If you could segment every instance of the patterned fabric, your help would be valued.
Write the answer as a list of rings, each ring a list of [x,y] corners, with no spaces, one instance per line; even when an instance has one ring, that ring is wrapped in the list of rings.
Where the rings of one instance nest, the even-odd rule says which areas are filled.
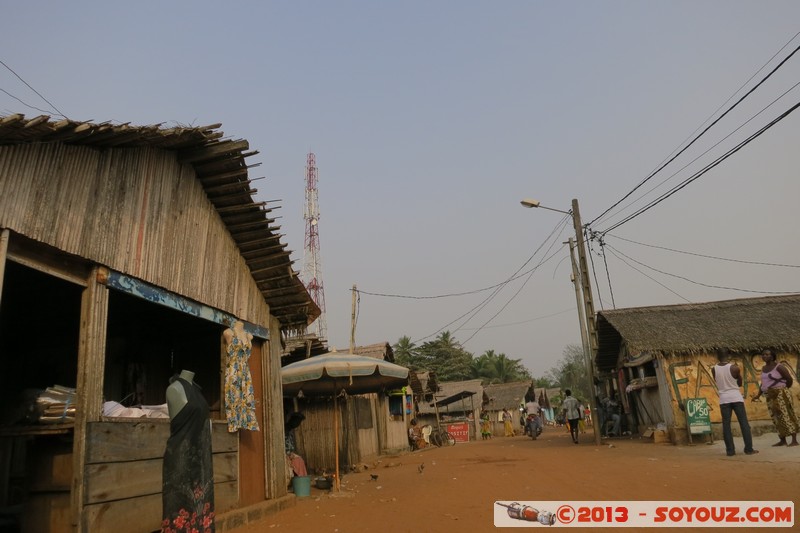
[[[774,423],[781,438],[794,434],[800,431],[800,424],[794,410],[790,390],[785,388],[772,388],[768,389],[766,395],[769,409]]]
[[[225,408],[229,432],[234,432],[240,429],[244,429],[257,431],[259,428],[256,415],[254,392],[251,375],[248,363],[251,353],[252,346],[250,341],[242,338],[234,332],[233,337],[227,348],[225,384]]]
[[[214,491],[211,434],[208,403],[194,384],[178,378],[186,393],[187,402],[170,422],[170,433],[163,460],[162,483],[162,502],[163,510],[162,533],[193,532],[213,533],[215,529]]]

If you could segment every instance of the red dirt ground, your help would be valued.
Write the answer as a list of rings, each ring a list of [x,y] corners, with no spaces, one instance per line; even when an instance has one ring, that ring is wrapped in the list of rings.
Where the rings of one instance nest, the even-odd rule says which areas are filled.
[[[778,440],[774,433],[756,437],[757,455],[747,456],[742,453],[742,439],[737,437],[738,455],[726,457],[723,442],[685,446],[657,444],[636,438],[605,439],[600,447],[595,446],[592,433],[583,434],[579,445],[574,445],[563,428],[547,428],[537,441],[521,436],[458,444],[453,447],[431,448],[372,461],[365,472],[343,475],[340,495],[312,488],[311,497],[298,498],[296,506],[237,529],[233,533],[249,533],[279,531],[327,533],[462,531],[494,531],[494,502],[594,500],[613,501],[639,500],[694,501],[745,500],[766,502],[800,500],[800,446],[777,448],[770,446]]]

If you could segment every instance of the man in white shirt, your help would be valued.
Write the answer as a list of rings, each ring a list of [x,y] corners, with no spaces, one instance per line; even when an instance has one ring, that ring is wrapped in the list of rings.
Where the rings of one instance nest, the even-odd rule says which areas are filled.
[[[579,401],[571,395],[571,389],[565,389],[565,398],[562,404],[562,411],[566,417],[569,425],[571,435],[574,443],[578,445],[578,439],[579,429],[578,425],[582,415]]]
[[[735,448],[731,428],[731,412],[736,414],[745,446],[743,451],[748,455],[758,454],[758,450],[753,449],[752,435],[746,413],[743,396],[738,388],[742,386],[742,378],[740,369],[736,364],[729,361],[729,352],[727,348],[717,349],[718,364],[712,367],[712,374],[716,382],[719,396],[720,411],[723,428],[723,438],[726,448],[726,455],[731,456],[735,455]]]
[[[531,432],[531,436],[534,436],[533,431],[541,431],[542,425],[541,409],[539,403],[534,399],[532,399],[525,404],[526,415],[536,415],[533,426],[526,428]],[[527,425],[527,416],[526,419],[526,427]]]

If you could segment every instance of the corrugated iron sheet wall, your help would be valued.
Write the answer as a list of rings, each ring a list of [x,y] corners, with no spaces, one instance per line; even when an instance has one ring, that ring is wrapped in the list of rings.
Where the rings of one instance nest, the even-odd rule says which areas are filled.
[[[0,147],[0,225],[37,240],[262,325],[268,325],[268,308],[233,240],[198,182],[190,165],[177,163],[175,153],[151,148],[101,149],[52,143]]]

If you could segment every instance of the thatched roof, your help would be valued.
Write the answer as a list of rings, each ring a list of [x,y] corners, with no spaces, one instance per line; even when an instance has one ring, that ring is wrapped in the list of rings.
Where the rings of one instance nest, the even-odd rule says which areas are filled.
[[[409,385],[414,395],[422,397],[428,397],[438,390],[439,386],[434,372],[424,371],[426,372],[410,370],[409,375]]]
[[[357,346],[354,347],[354,354],[361,355],[385,360],[390,362],[394,362],[393,350],[391,346],[388,342],[378,343],[369,345]]]
[[[464,404],[468,410],[472,410],[474,402],[474,410],[479,410],[487,398],[480,379],[463,381],[453,382],[442,382],[438,384],[439,388],[433,397],[437,401],[450,397],[462,392],[470,392],[475,393],[471,399],[467,398],[463,400]],[[431,405],[432,401],[418,402],[419,412],[422,414],[434,414],[435,408]],[[461,401],[453,403],[449,408],[449,411],[461,411]],[[438,411],[442,412],[441,407]]]
[[[492,384],[485,386],[485,392],[488,399],[488,403],[485,408],[492,411],[498,411],[504,409],[517,410],[521,404],[526,403],[526,395],[529,395],[533,389],[533,381],[521,381],[508,383]]]
[[[320,340],[315,334],[308,334],[304,336],[294,337],[286,340],[281,359],[281,365],[283,366],[311,357],[329,353],[324,340]],[[393,350],[391,346],[388,342],[374,344],[354,347],[353,354],[379,359],[394,363]],[[337,351],[343,354],[349,353],[349,350]],[[337,352],[334,348],[330,352]]]
[[[244,159],[259,153],[249,150],[248,141],[240,139],[226,139],[218,124],[196,127],[132,126],[128,124],[95,123],[69,120],[51,121],[46,114],[29,120],[21,114],[0,116],[0,146],[36,143],[58,143],[95,147],[99,149],[149,147],[175,152],[178,161],[192,166],[198,179],[238,247],[272,314],[280,321],[282,329],[286,331],[302,331],[320,315],[320,309],[311,298],[292,266],[291,253],[281,241],[280,229],[271,213],[277,206],[266,201],[254,202],[255,192],[247,170],[259,164],[247,165]]]
[[[766,347],[796,351],[800,350],[800,295],[790,295],[730,300],[692,304],[633,308],[601,311],[597,313],[597,326],[599,341],[597,363],[599,370],[609,370],[616,365],[622,343],[626,344],[629,353],[654,352],[669,354],[711,352],[718,348],[726,347],[736,352],[758,351]]]

